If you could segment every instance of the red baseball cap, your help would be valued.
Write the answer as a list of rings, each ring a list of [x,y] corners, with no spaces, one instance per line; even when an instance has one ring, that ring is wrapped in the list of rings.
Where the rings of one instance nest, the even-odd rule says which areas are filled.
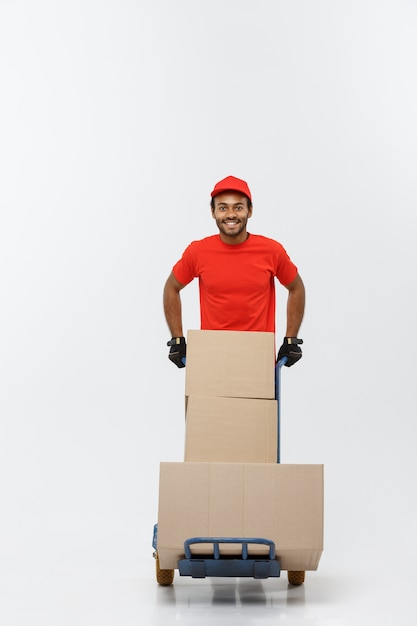
[[[233,176],[229,176],[216,183],[212,192],[211,193],[212,197],[216,196],[221,193],[227,191],[236,191],[243,194],[247,196],[252,203],[252,198],[250,190],[247,183],[243,180],[240,179]]]

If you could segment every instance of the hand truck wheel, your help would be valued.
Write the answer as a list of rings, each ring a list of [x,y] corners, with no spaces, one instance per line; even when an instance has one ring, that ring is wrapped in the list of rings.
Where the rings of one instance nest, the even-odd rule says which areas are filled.
[[[157,552],[155,552],[154,555],[156,563],[156,578],[158,583],[162,586],[168,586],[172,584],[174,579],[174,575],[175,571],[168,569],[160,569],[159,558]]]
[[[305,577],[305,571],[288,571],[288,580],[290,584],[296,586],[301,585],[304,583]]]

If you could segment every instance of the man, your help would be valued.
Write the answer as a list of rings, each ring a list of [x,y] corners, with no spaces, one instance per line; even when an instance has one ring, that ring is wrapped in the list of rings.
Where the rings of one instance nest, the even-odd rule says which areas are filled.
[[[277,358],[287,357],[286,365],[291,366],[302,357],[300,345],[303,341],[297,337],[304,314],[305,298],[304,284],[297,269],[280,243],[262,236],[250,234],[247,230],[247,223],[252,214],[252,195],[246,182],[233,176],[228,176],[216,184],[211,194],[211,212],[219,230],[218,234],[191,243],[184,252],[181,258],[174,266],[165,284],[163,298],[164,312],[172,339],[166,344],[170,347],[169,358],[179,367],[185,367],[186,341],[183,333],[180,291],[195,278],[199,277],[201,330],[227,330],[275,332],[275,278],[288,289],[286,333]]]

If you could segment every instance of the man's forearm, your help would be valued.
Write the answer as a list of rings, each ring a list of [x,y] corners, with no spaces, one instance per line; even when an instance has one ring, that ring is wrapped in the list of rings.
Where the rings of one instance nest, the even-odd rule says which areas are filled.
[[[179,293],[173,290],[165,289],[164,294],[163,302],[166,321],[172,337],[179,337],[183,336],[182,319],[182,312],[181,301]]]
[[[289,291],[287,305],[287,318],[286,337],[297,337],[300,329],[304,314],[305,304],[305,288],[300,278],[295,287]]]

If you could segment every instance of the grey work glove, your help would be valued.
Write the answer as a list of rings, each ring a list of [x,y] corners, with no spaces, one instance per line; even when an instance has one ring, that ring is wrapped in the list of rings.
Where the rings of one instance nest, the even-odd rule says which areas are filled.
[[[169,341],[167,342],[167,346],[171,348],[167,357],[179,368],[185,367],[186,349],[186,341],[185,337],[174,337]]]
[[[302,358],[302,351],[298,344],[303,344],[303,340],[295,337],[284,337],[283,343],[279,350],[277,360],[278,361],[284,357],[288,358],[284,366],[290,367]]]

